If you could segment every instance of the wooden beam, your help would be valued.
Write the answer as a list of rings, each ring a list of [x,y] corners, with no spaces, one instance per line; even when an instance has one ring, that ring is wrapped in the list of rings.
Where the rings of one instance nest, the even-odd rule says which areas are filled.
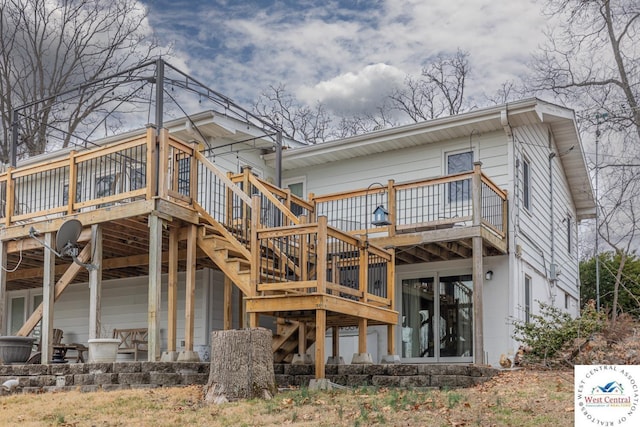
[[[353,317],[365,318],[369,320],[387,324],[398,324],[398,312],[387,308],[367,304],[331,295],[307,294],[293,295],[292,294],[279,296],[266,296],[254,298],[245,298],[248,311],[252,312],[269,314],[274,313],[323,309],[329,312],[340,313]]]
[[[89,271],[89,289],[90,293],[89,300],[89,339],[101,338],[108,338],[101,335],[101,304],[102,282],[102,251],[103,247],[102,232],[102,226],[96,224],[91,226],[92,237],[91,244],[93,248],[92,263],[96,268]]]
[[[484,364],[484,354],[483,315],[483,285],[484,279],[482,246],[483,242],[481,237],[475,237],[473,240],[473,265],[472,269],[473,285],[473,328],[474,332],[473,339],[473,356],[475,364]]]
[[[193,351],[194,339],[195,309],[196,270],[197,227],[191,224],[189,231],[187,242],[187,254],[186,277],[185,304],[185,351]]]
[[[39,249],[43,247],[41,243],[35,239],[29,238],[18,240],[12,240],[5,242],[7,249],[7,253],[11,254],[12,253],[29,251],[30,250]],[[77,241],[80,242],[85,242],[90,240],[91,236],[91,228],[84,228],[81,233]]]
[[[479,226],[469,226],[467,227],[457,227],[424,231],[412,233],[405,233],[390,237],[386,237],[370,238],[371,243],[381,247],[398,247],[411,246],[429,243],[452,241],[456,241],[464,239],[471,239],[472,237],[480,235],[481,231]]]
[[[228,330],[232,329],[232,294],[233,290],[232,283],[231,279],[226,275],[224,277],[223,309],[223,329]]]
[[[177,348],[177,309],[178,275],[178,237],[180,230],[176,227],[171,227],[169,233],[169,251],[168,274],[168,309],[167,342],[167,348],[168,352],[175,352]]]
[[[336,364],[338,360],[338,359],[340,355],[339,348],[339,332],[340,328],[336,326],[332,326],[332,356],[334,357]]]
[[[367,318],[359,318],[358,321],[358,353],[363,354],[367,353]]]
[[[483,286],[484,282],[483,259],[483,239],[481,236],[473,237],[472,243],[473,247],[472,263],[473,293],[473,328],[474,332],[473,341],[473,358],[475,364],[484,364],[484,358],[483,314]],[[481,205],[482,201],[481,176],[481,162],[475,162],[472,184],[473,222],[475,226],[479,226],[482,218],[482,214]]]
[[[315,379],[321,379],[325,378],[325,342],[326,320],[326,311],[321,309],[316,310],[315,319],[315,374]]]
[[[472,255],[472,251],[456,242],[441,242],[436,244],[437,245],[463,258],[468,258]]]
[[[306,354],[307,348],[307,323],[303,321],[299,323],[298,332],[298,354],[302,355]]]
[[[391,356],[396,355],[395,348],[395,340],[396,326],[394,325],[387,325],[387,354]]]
[[[56,301],[59,297],[83,267],[76,263],[72,263],[55,285],[55,291],[54,298]],[[16,334],[19,336],[26,336],[30,334],[34,328],[42,318],[43,312],[43,304],[41,303],[35,310]],[[89,260],[91,252],[91,245],[87,244],[77,257],[80,262],[84,263]]]
[[[144,254],[127,256],[123,257],[104,259],[102,262],[102,270],[110,270],[130,267],[145,266],[149,264],[149,254]],[[8,281],[30,278],[42,277],[44,269],[42,268],[29,268],[31,269],[18,270],[14,272],[8,273]],[[56,264],[55,271],[56,275],[61,274],[74,263]],[[180,250],[178,253],[178,260],[183,262],[187,257],[187,250]],[[169,252],[162,252],[162,262],[169,262]]]
[[[445,253],[441,247],[435,244],[428,244],[424,246],[425,251],[438,258],[442,260],[449,260],[449,256]]]
[[[155,215],[149,215],[148,223],[149,225],[149,273],[148,296],[148,361],[156,361],[160,354],[160,326],[159,311],[161,307],[161,290],[162,268],[162,234],[163,220]]]
[[[5,240],[9,240],[23,238],[29,236],[29,230],[32,225],[35,228],[41,233],[57,231],[64,222],[72,218],[77,219],[85,226],[106,222],[116,221],[115,220],[143,215],[148,215],[155,207],[155,200],[141,200],[119,205],[109,206],[108,208],[98,209],[86,212],[77,213],[73,215],[59,218],[37,220],[28,224],[15,224],[11,226],[0,229],[0,239]]]

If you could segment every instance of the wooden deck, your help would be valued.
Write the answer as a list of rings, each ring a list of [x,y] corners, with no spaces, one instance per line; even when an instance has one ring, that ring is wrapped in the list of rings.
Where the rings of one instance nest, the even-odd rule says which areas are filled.
[[[287,337],[298,341],[298,352],[306,346],[308,326],[323,336],[327,327],[349,326],[358,326],[361,331],[360,350],[366,353],[366,328],[368,324],[388,325],[388,354],[394,354],[394,327],[397,322],[394,276],[396,264],[479,257],[506,252],[506,193],[496,187],[477,167],[473,172],[397,185],[392,180],[385,187],[310,197],[308,202],[255,177],[247,170],[241,174],[223,174],[192,145],[149,127],[146,135],[40,164],[11,169],[0,175],[1,259],[7,270],[0,273],[0,292],[56,285],[49,309],[44,303],[19,333],[27,335],[42,317],[50,316],[51,305],[69,283],[102,280],[149,275],[149,294],[156,294],[162,273],[169,273],[169,352],[176,349],[175,289],[178,271],[187,271],[187,300],[186,349],[193,349],[193,299],[196,269],[211,267],[226,273],[225,298],[229,303],[231,282],[244,293],[250,325],[257,325],[259,315],[269,315],[300,326],[288,328]],[[52,241],[53,234],[70,218],[78,219],[85,227],[80,237],[81,260],[99,265],[99,273],[94,274],[66,259],[54,257],[37,240]],[[149,300],[149,361],[159,357],[158,300]],[[370,223],[370,207],[380,205],[388,206],[390,225],[377,227]],[[316,376],[324,376],[324,339],[316,343]],[[230,314],[225,310],[225,328],[230,326]]]

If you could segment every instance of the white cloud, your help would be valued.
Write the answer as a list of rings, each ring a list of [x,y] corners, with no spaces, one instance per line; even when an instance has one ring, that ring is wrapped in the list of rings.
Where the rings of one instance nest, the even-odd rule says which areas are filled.
[[[340,113],[369,112],[374,110],[376,106],[380,106],[390,91],[404,80],[406,73],[395,67],[381,63],[369,65],[356,72],[348,72],[328,80],[319,83],[313,86],[304,86],[298,89],[296,94],[300,100],[312,104],[316,101],[320,101],[331,110]]]
[[[247,106],[270,84],[283,83],[307,102],[314,102],[314,97],[328,104],[351,109],[361,105],[367,108],[381,89],[407,74],[418,75],[423,65],[440,53],[454,53],[458,48],[469,51],[473,74],[469,83],[469,94],[492,93],[505,81],[524,73],[526,61],[542,39],[541,29],[544,23],[534,0],[517,1],[505,0],[383,0],[360,10],[340,6],[348,2],[304,2],[294,7],[275,2],[270,7],[244,6],[218,4],[214,8],[204,1],[193,12],[180,8],[178,21],[173,15],[160,22],[163,31],[175,31],[176,50],[191,58],[184,60],[199,79]],[[183,22],[183,26],[198,29],[196,34],[188,36],[168,23]]]

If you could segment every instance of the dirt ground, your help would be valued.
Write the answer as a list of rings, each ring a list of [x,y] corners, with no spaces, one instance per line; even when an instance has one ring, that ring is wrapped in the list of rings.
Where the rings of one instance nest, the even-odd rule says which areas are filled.
[[[573,371],[544,371],[524,369],[506,371],[487,383],[468,389],[436,390],[410,390],[363,388],[314,393],[304,388],[280,393],[271,401],[253,400],[217,405],[209,405],[202,402],[202,387],[194,386],[184,388],[144,389],[122,391],[82,393],[76,391],[52,394],[30,395],[20,394],[0,397],[0,426],[167,426],[190,425],[225,426],[369,426],[373,425],[408,426],[565,426],[573,424]]]

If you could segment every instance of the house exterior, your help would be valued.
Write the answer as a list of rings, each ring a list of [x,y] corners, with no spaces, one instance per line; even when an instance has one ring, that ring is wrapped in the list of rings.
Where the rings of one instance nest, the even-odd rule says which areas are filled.
[[[511,319],[526,320],[540,300],[579,315],[577,224],[595,214],[593,194],[573,111],[534,98],[457,115],[312,146],[285,141],[281,156],[273,152],[274,141],[257,127],[211,111],[165,124],[166,133],[148,129],[99,142],[96,152],[62,152],[21,165],[0,177],[4,201],[0,282],[0,334],[42,333],[45,340],[51,327],[65,330],[65,342],[82,342],[116,328],[150,327],[150,361],[166,353],[185,351],[206,357],[210,330],[260,325],[274,329],[274,349],[282,361],[306,353],[318,359],[370,355],[373,362],[396,356],[403,362],[497,364],[501,354],[513,354],[519,345],[512,339]],[[96,259],[99,273],[86,271],[54,256],[39,241],[53,243],[53,235],[68,218],[77,218],[86,226],[78,241],[90,248],[78,255],[86,262]],[[316,359],[316,377],[324,369]]]
[[[283,158],[284,185],[297,185],[304,189],[302,193],[327,194],[394,180],[397,184],[432,177],[441,177],[473,169],[474,162],[479,161],[483,173],[508,194],[508,251],[484,257],[483,317],[485,361],[497,366],[501,354],[513,355],[518,345],[512,338],[511,319],[525,320],[539,309],[539,302],[551,304],[575,316],[579,315],[579,281],[577,239],[578,223],[595,215],[593,193],[582,147],[572,111],[537,99],[530,99],[319,145],[286,151]],[[399,241],[394,245],[396,260],[396,299],[402,322],[396,337],[396,347],[402,359],[409,361],[472,361],[469,346],[451,343],[451,328],[461,328],[459,337],[472,338],[470,325],[449,322],[454,320],[444,301],[454,286],[456,298],[471,300],[465,292],[472,289],[472,257],[461,250],[458,254],[416,251],[416,242],[404,245]],[[375,236],[372,240],[387,246],[393,239]],[[448,188],[464,193],[463,198],[470,196],[466,187]],[[444,213],[439,216],[464,216],[464,212]]]

